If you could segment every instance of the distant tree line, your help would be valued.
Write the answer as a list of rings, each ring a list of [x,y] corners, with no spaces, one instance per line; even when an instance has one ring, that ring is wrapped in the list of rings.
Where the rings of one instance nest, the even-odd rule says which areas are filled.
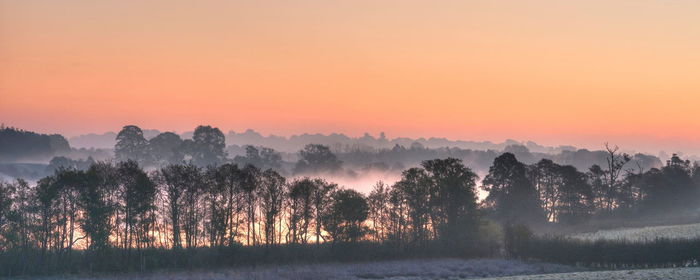
[[[56,134],[49,135],[36,133],[2,125],[0,125],[0,162],[10,162],[20,160],[38,160],[49,159],[54,156],[64,154],[71,151],[69,143],[63,136]]]
[[[263,169],[272,168],[283,174],[309,174],[326,173],[336,175],[351,175],[361,172],[377,171],[399,173],[408,167],[415,166],[426,160],[451,157],[460,159],[476,172],[485,172],[497,156],[504,152],[513,153],[522,163],[533,164],[542,159],[547,159],[562,164],[571,165],[579,169],[586,169],[592,165],[606,166],[607,151],[565,150],[557,154],[551,154],[530,152],[526,146],[512,144],[501,150],[473,150],[450,147],[436,148],[427,148],[417,141],[407,146],[397,144],[392,148],[376,148],[361,146],[356,147],[332,145],[307,144],[297,154],[282,153],[268,147],[247,145],[242,147],[234,146],[226,147],[226,137],[219,129],[209,126],[200,126],[195,129],[191,139],[181,139],[179,135],[171,132],[163,132],[150,139],[146,139],[142,130],[136,126],[130,125],[124,127],[117,136],[115,148],[115,158],[122,161],[128,159],[135,160],[143,167],[161,167],[165,165],[192,161],[196,165],[202,167],[213,164],[232,162],[240,165],[253,164]],[[642,154],[630,155],[630,160],[624,168],[638,168],[648,169],[663,166],[658,158]]]

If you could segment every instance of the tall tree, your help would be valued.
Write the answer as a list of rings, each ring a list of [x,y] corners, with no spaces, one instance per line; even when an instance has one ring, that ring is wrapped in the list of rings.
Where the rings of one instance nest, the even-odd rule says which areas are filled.
[[[308,240],[308,234],[309,228],[314,217],[313,196],[317,186],[313,180],[307,177],[294,180],[289,186],[289,225],[288,225],[291,237],[290,243],[299,243],[306,244]]]
[[[123,213],[124,220],[123,224],[122,247],[129,249],[135,246],[141,248],[147,241],[149,230],[152,222],[148,213],[154,207],[153,203],[155,198],[156,190],[155,185],[146,173],[138,165],[135,161],[130,160],[125,162],[121,162],[118,166],[119,186],[118,190],[119,200],[118,204],[120,212]]]
[[[604,174],[605,200],[605,210],[610,213],[616,206],[616,199],[619,193],[619,188],[621,185],[620,177],[624,167],[630,160],[629,154],[619,153],[619,146],[611,146],[607,143],[605,143],[605,147],[607,155],[606,157],[607,169]]]
[[[169,165],[161,169],[160,172],[162,182],[165,186],[165,195],[167,199],[168,206],[168,215],[170,220],[172,239],[174,248],[182,248],[181,231],[181,222],[187,214],[183,215],[183,209],[186,205],[186,200],[194,201],[194,198],[186,198],[189,192],[195,188],[200,179],[200,172],[198,168],[192,164],[182,165],[178,164],[176,165]]]
[[[431,179],[423,168],[411,168],[402,172],[402,177],[400,181],[396,182],[394,186],[396,190],[395,197],[393,198],[394,202],[397,207],[405,207],[408,220],[409,220],[412,242],[417,244],[424,243],[429,237],[430,202],[429,202],[431,187]],[[403,216],[401,209],[396,209],[399,211],[399,215]],[[402,217],[396,217],[400,219],[405,219]],[[403,221],[397,221],[400,223]]]
[[[545,218],[537,192],[531,181],[527,176],[527,169],[525,165],[517,160],[513,154],[505,153],[495,159],[493,164],[489,170],[488,175],[484,178],[482,188],[489,193],[485,200],[486,204],[494,210],[496,219],[506,224],[527,223],[536,223],[543,222]]]
[[[476,191],[475,191],[477,175],[470,169],[464,166],[461,160],[452,158],[423,161],[422,165],[430,178],[430,187],[431,223],[436,233],[436,237],[451,244],[457,245],[461,241],[465,241],[469,238],[474,238],[477,231],[478,222],[477,203]]]
[[[330,197],[330,205],[323,211],[322,220],[324,228],[330,236],[333,242],[341,241],[342,242],[355,242],[366,234],[367,230],[363,223],[367,218],[369,210],[368,204],[366,198],[360,193],[354,190],[344,189],[333,191]]]
[[[116,170],[114,166],[110,164],[101,162],[93,165],[84,173],[84,183],[80,187],[79,204],[83,213],[83,217],[81,221],[81,229],[89,238],[89,249],[94,250],[102,250],[108,248],[110,245],[109,239],[113,226],[110,220],[114,211],[114,206],[110,199],[110,194],[116,190],[118,180]]]
[[[218,165],[226,161],[226,154],[224,150],[225,146],[225,136],[219,129],[209,126],[198,126],[194,132],[192,140],[186,140],[183,144],[184,148],[190,156],[193,163],[198,166],[202,167],[210,165]]]
[[[260,180],[260,186],[258,189],[258,195],[260,198],[260,207],[264,217],[264,228],[265,244],[268,245],[275,244],[275,235],[277,220],[281,213],[285,195],[285,178],[278,173],[271,169],[268,169],[262,173]],[[280,227],[278,230],[282,230]]]
[[[123,127],[116,137],[115,152],[115,158],[119,161],[126,161],[130,159],[134,160],[142,164],[150,164],[148,140],[146,140],[141,129],[137,126],[132,125],[128,125]]]
[[[247,233],[246,237],[247,245],[257,245],[256,232],[256,207],[257,203],[256,190],[258,186],[260,178],[260,170],[256,167],[252,165],[248,165],[243,168],[241,175],[241,188],[245,195],[246,199],[246,225]],[[252,244],[251,241],[251,236],[252,238]]]
[[[183,141],[178,134],[170,132],[163,132],[148,141],[149,147],[155,164],[159,166],[170,164],[180,163],[183,159],[183,151],[181,151]]]
[[[233,245],[238,231],[239,219],[239,215],[242,211],[244,206],[244,197],[242,187],[244,176],[243,171],[239,169],[237,165],[228,163],[220,166],[216,169],[215,178],[216,183],[221,190],[224,197],[222,203],[225,207],[223,211],[223,221],[227,234],[227,241],[229,245]]]
[[[583,222],[592,214],[593,208],[593,193],[591,185],[587,182],[586,174],[579,172],[574,166],[566,165],[558,168],[558,173],[561,179],[561,183],[558,188],[559,203],[556,206],[557,213],[555,217],[557,222],[568,224],[573,224]]]
[[[315,212],[315,225],[316,245],[320,244],[320,239],[323,238],[322,233],[322,215],[329,205],[331,200],[330,196],[333,191],[337,188],[337,185],[326,181],[321,179],[314,179],[313,181],[315,185],[313,189],[313,205]]]
[[[387,238],[390,230],[389,221],[389,210],[390,188],[381,181],[379,181],[374,186],[367,199],[369,212],[368,217],[371,222],[371,233],[375,242],[383,241]]]

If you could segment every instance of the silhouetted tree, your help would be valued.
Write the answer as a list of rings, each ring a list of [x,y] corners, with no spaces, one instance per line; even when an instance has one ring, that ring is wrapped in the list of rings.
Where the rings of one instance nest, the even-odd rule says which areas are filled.
[[[327,208],[330,203],[331,198],[330,197],[331,193],[337,188],[337,184],[333,184],[321,179],[316,179],[312,182],[316,185],[313,189],[313,205],[315,212],[315,223],[316,245],[320,244],[320,239],[323,238],[321,228],[322,230],[322,214]]]
[[[369,212],[368,217],[371,222],[371,232],[375,241],[379,242],[387,240],[390,228],[389,221],[389,210],[390,188],[381,181],[379,181],[374,186],[367,199]]]
[[[256,148],[256,147],[248,145],[249,146],[245,146],[246,154],[245,156],[236,156],[233,161],[243,166],[250,164],[255,166],[262,170],[270,169],[280,169],[282,162],[281,155],[273,149],[265,147]]]
[[[621,183],[619,179],[625,164],[630,161],[629,155],[624,153],[622,154],[618,153],[619,147],[617,146],[612,147],[607,142],[605,146],[607,154],[606,160],[607,166],[607,170],[605,170],[603,183],[605,195],[605,210],[610,213],[616,206],[616,199],[619,193],[619,188]]]
[[[493,165],[489,170],[488,174],[484,179],[482,188],[490,193],[485,200],[487,206],[494,208],[496,219],[506,224],[525,223],[538,223],[544,221],[544,214],[542,210],[537,191],[528,177],[525,165],[518,161],[513,154],[505,153],[495,159]]]
[[[314,217],[313,196],[317,187],[316,183],[311,179],[306,177],[304,178],[294,180],[289,186],[289,225],[288,225],[291,237],[290,243],[299,243],[306,244],[308,240],[308,234],[309,228]]]
[[[128,125],[129,126],[124,126],[117,136],[114,152],[115,152],[115,158],[119,161],[126,161],[130,159],[134,160],[141,164],[150,164],[151,161],[150,156],[151,154],[149,150],[148,141],[144,138],[143,131],[138,126]]]
[[[241,189],[245,195],[246,207],[247,208],[246,215],[246,227],[247,231],[246,238],[247,245],[257,245],[255,224],[256,226],[256,200],[257,202],[256,192],[260,179],[260,170],[256,167],[252,165],[248,165],[243,168],[241,175]],[[251,236],[252,238],[252,244],[251,241]]]
[[[226,158],[226,154],[224,150],[225,146],[225,136],[218,128],[214,128],[210,126],[198,126],[194,132],[192,140],[185,140],[182,145],[182,149],[189,158],[184,158],[191,160],[196,165],[202,167],[210,165],[217,165],[225,162]]]
[[[183,141],[178,134],[170,132],[163,132],[148,141],[151,154],[155,164],[159,166],[170,164],[180,163],[184,157],[182,149]]]
[[[461,160],[452,158],[423,161],[422,165],[430,179],[430,188],[431,224],[436,234],[436,238],[455,244],[475,237],[478,225],[477,201],[475,189],[477,176],[473,171],[462,164]]]
[[[285,194],[285,187],[286,179],[272,169],[268,169],[262,173],[260,179],[260,186],[258,189],[258,195],[260,198],[260,206],[264,219],[264,228],[265,244],[268,245],[275,244],[275,234],[277,226],[277,221],[279,218],[282,210]],[[282,230],[280,227],[278,230]]]
[[[188,191],[193,190],[200,179],[200,172],[198,168],[192,164],[182,165],[169,165],[161,169],[160,173],[162,177],[162,181],[165,186],[165,193],[167,200],[168,213],[171,225],[171,230],[173,245],[174,248],[182,248],[181,233],[181,221],[183,218],[183,208],[185,204],[185,200],[190,200],[195,198],[186,198]]]
[[[232,245],[235,241],[238,230],[239,222],[239,215],[243,209],[244,205],[244,197],[242,187],[244,176],[243,171],[240,170],[237,165],[228,163],[230,164],[223,164],[216,169],[215,178],[216,183],[223,196],[223,200],[220,204],[224,205],[223,216],[219,218],[223,219],[223,226],[228,233],[227,236],[228,244]]]
[[[342,167],[342,161],[338,160],[335,154],[333,154],[327,146],[316,144],[308,144],[300,153],[301,159],[297,162],[294,170],[296,174],[305,173],[311,173],[328,172],[332,173],[340,171]]]
[[[368,205],[366,200],[362,194],[354,190],[344,189],[333,191],[330,197],[330,205],[323,211],[322,220],[325,230],[327,231],[333,242],[341,241],[342,242],[355,242],[366,234],[367,229],[362,223],[367,219],[368,213]]]
[[[40,134],[15,128],[0,125],[0,161],[4,162],[22,160],[35,160],[48,159],[54,156],[67,154],[71,149],[68,142],[63,136],[55,134],[50,135],[44,134]]]
[[[569,224],[579,223],[586,220],[593,211],[593,194],[591,186],[587,182],[586,174],[579,172],[575,167],[566,165],[558,168],[558,172],[561,179],[561,183],[558,188],[558,204],[555,210],[557,211],[556,218],[558,222]]]
[[[80,226],[82,230],[89,238],[89,248],[96,251],[103,250],[110,246],[109,239],[113,226],[110,220],[115,208],[110,199],[110,194],[116,190],[118,180],[115,167],[110,164],[101,162],[93,165],[84,173],[84,183],[80,186],[78,202],[83,213]]]
[[[148,234],[151,229],[152,221],[152,217],[148,215],[150,211],[154,206],[153,204],[155,197],[156,189],[155,185],[149,177],[138,165],[135,161],[129,160],[118,165],[119,186],[117,190],[119,198],[118,205],[118,212],[123,213],[123,224],[122,247],[129,249],[135,246],[141,248],[148,243]]]
[[[405,207],[411,234],[412,242],[417,243],[422,243],[428,239],[430,212],[430,204],[429,200],[430,194],[431,180],[424,170],[420,168],[412,168],[403,172],[401,180],[394,184],[394,188],[396,192],[393,196],[394,204],[396,208]],[[399,213],[396,215],[403,216],[402,209],[396,209]],[[402,222],[403,217],[399,217],[398,223]]]

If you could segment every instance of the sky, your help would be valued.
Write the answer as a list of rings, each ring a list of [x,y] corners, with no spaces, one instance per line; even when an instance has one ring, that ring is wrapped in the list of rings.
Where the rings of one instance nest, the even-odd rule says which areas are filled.
[[[252,128],[265,134],[281,135],[340,132],[350,135],[385,132],[388,137],[445,137],[452,139],[502,141],[506,139],[530,140],[549,145],[568,144],[599,149],[607,141],[628,149],[694,152],[700,149],[700,1],[688,0],[451,1],[385,0],[203,1],[146,0],[142,1],[0,0],[0,121],[6,125],[70,136],[93,132],[117,131],[125,124],[182,132],[201,124],[211,124],[225,131]]]

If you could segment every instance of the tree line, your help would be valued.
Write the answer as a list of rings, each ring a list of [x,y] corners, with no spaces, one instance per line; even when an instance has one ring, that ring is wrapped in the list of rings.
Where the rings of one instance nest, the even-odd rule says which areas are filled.
[[[69,143],[63,136],[56,134],[41,134],[23,130],[12,127],[7,127],[3,124],[0,124],[0,162],[10,162],[20,160],[40,160],[49,159],[56,155],[68,154],[71,150]]]
[[[28,261],[2,266],[17,271],[33,265],[61,263],[75,255],[85,256],[78,263],[87,263],[92,270],[95,261],[116,251],[130,264],[135,258],[140,269],[149,268],[144,254],[158,250],[186,256],[193,250],[204,248],[277,248],[295,246],[309,250],[331,246],[374,244],[380,248],[394,253],[417,249],[428,250],[441,255],[481,256],[497,254],[497,245],[489,244],[489,220],[507,226],[518,224],[536,225],[549,223],[570,224],[582,223],[592,218],[631,213],[650,213],[675,209],[696,207],[700,177],[699,167],[675,156],[662,169],[640,170],[624,170],[630,156],[616,152],[618,148],[608,147],[608,166],[593,166],[586,172],[544,160],[530,166],[521,162],[512,153],[504,153],[496,158],[479,186],[489,194],[480,204],[477,199],[478,176],[459,159],[451,158],[422,161],[420,166],[404,170],[399,181],[390,185],[380,182],[366,195],[318,178],[304,177],[288,178],[271,168],[262,169],[252,164],[240,165],[233,163],[212,164],[202,167],[194,163],[198,159],[212,159],[207,141],[198,140],[198,150],[187,163],[172,164],[147,172],[134,160],[92,163],[86,169],[60,168],[34,185],[22,180],[0,184],[0,249],[4,256],[21,256]],[[300,153],[307,153],[301,166],[322,168],[334,157],[321,145],[310,145]]]
[[[632,219],[668,213],[684,213],[684,211],[697,209],[700,196],[700,165],[682,159],[675,154],[664,167],[645,170],[641,167],[629,168],[631,156],[618,152],[619,148],[606,145],[607,158],[605,166],[593,165],[585,173],[572,166],[555,164],[552,160],[544,159],[532,165],[522,164],[512,153],[505,153],[496,158],[488,173],[482,182],[482,188],[489,193],[483,203],[483,209],[489,216],[506,224],[529,224],[556,223],[566,225],[582,224],[592,220],[615,218]]]
[[[443,248],[453,250],[464,248],[478,239],[479,216],[475,191],[477,176],[457,159],[450,158],[426,161],[419,167],[406,170],[401,180],[391,187],[379,182],[368,196],[318,178],[302,177],[289,180],[272,169],[262,170],[252,165],[240,166],[230,163],[202,168],[192,164],[172,164],[151,172],[146,172],[133,159],[116,163],[96,162],[86,169],[64,168],[32,185],[21,179],[0,185],[0,248],[4,252],[35,254],[63,258],[77,251],[98,254],[116,250],[139,256],[143,250],[160,249],[179,251],[200,248],[263,247],[268,248],[282,245],[317,246],[324,244],[355,244],[359,242],[391,243],[399,247],[417,247],[440,243]]]

